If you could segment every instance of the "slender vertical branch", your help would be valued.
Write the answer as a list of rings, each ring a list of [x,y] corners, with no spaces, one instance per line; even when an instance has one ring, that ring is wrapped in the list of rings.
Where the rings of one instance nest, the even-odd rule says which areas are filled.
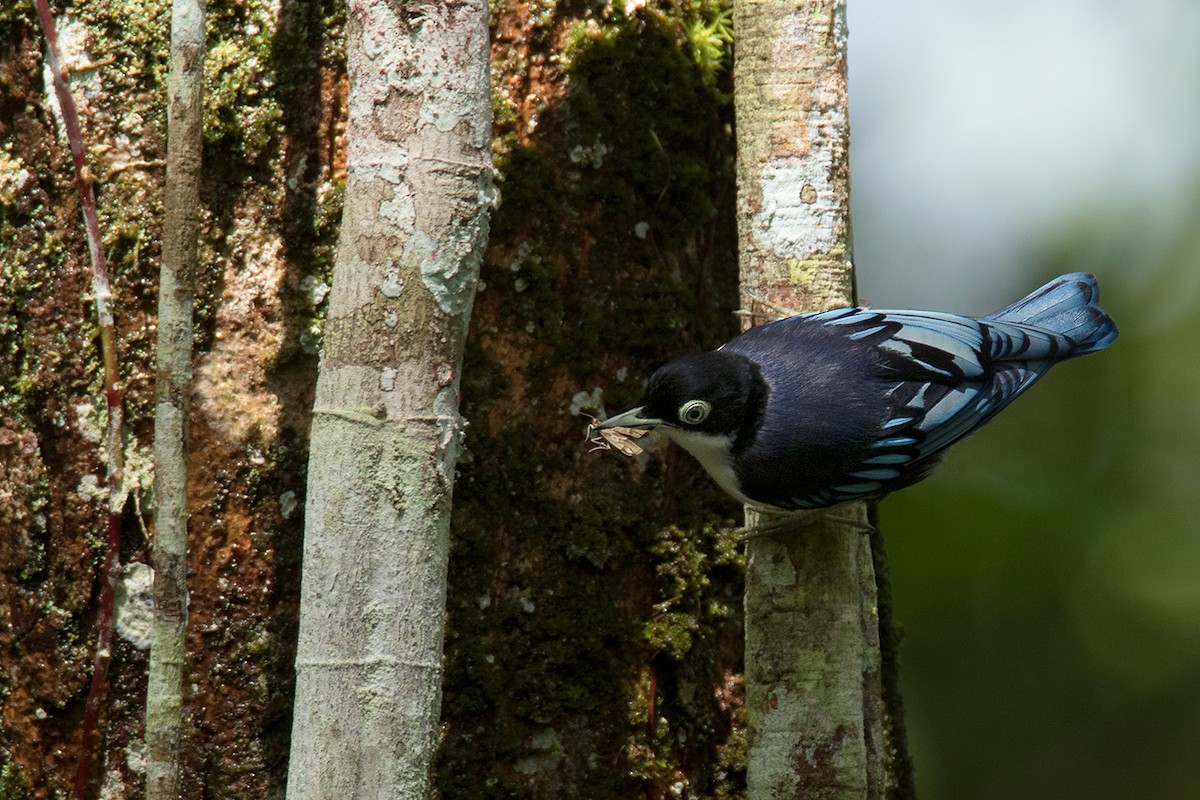
[[[750,798],[845,798],[878,800],[886,795],[878,618],[875,579],[865,508],[861,503],[842,508],[811,525],[749,541],[746,587],[746,679],[749,726],[748,786]],[[746,306],[759,296],[801,311],[852,305],[854,293],[850,230],[845,0],[735,0],[735,99],[738,128],[738,211],[740,273]]]
[[[187,612],[187,444],[192,376],[193,295],[198,253],[205,29],[205,0],[173,0],[168,88],[168,132],[162,255],[158,309],[156,403],[154,447],[156,519],[152,556],[154,571],[154,606],[146,706],[147,782],[147,800],[175,800],[181,793],[179,752],[183,727],[182,700]]]
[[[119,383],[115,330],[110,287],[92,184],[93,176],[87,162],[77,110],[66,80],[66,74],[58,49],[55,23],[47,0],[35,0],[35,6],[47,45],[46,54],[74,166],[76,187],[79,193],[93,272],[93,288],[98,318],[103,364],[103,384],[108,417],[106,441],[108,458],[106,483],[108,492],[106,546],[103,568],[93,673],[86,702],[76,771],[71,798],[82,798],[90,776],[92,751],[98,745],[97,726],[102,706],[112,646],[114,592],[119,570],[119,554],[121,535],[121,516],[126,496],[123,485],[124,452],[123,443],[122,393]]]

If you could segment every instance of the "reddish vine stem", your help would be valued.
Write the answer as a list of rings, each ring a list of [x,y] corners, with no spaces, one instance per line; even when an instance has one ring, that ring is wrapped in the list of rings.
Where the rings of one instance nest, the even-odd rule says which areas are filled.
[[[92,185],[94,178],[87,164],[79,118],[58,49],[55,25],[47,0],[35,0],[35,6],[47,45],[46,54],[74,165],[76,187],[79,192],[93,271],[93,289],[98,317],[103,365],[104,391],[108,414],[107,437],[108,454],[107,479],[108,493],[106,551],[102,576],[96,652],[94,657],[92,678],[86,702],[75,776],[71,796],[72,800],[82,800],[91,770],[91,756],[97,741],[97,729],[111,657],[115,584],[118,576],[122,510],[124,505],[122,393],[118,379],[115,327],[111,307],[111,292]]]

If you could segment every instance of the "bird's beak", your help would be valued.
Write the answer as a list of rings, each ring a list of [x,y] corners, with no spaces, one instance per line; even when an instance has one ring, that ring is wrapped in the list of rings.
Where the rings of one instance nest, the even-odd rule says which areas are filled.
[[[663,424],[665,420],[643,416],[644,407],[636,407],[630,410],[612,417],[594,426],[597,429],[609,429],[618,427],[635,428],[652,428]]]

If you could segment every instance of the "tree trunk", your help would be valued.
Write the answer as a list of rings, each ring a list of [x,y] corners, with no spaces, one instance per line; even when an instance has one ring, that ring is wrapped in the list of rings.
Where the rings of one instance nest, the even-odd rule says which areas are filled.
[[[428,795],[440,712],[444,612],[451,496],[462,431],[458,408],[463,345],[485,242],[492,171],[487,12],[483,1],[402,6],[380,0],[351,3],[347,50],[350,83],[346,198],[313,415],[289,797],[422,797]]]
[[[748,540],[746,590],[746,700],[749,729],[748,786],[750,800],[770,798],[883,798],[885,789],[879,635],[875,578],[863,504],[833,510],[813,524]],[[738,127],[739,253],[744,304],[750,308],[759,297],[796,310],[818,310],[854,304],[850,230],[845,0],[790,3],[775,0],[735,2],[736,55],[735,100]]]
[[[658,448],[637,459],[586,451],[579,391],[616,410],[636,401],[649,371],[678,353],[717,346],[735,333],[737,300],[729,75],[701,65],[680,31],[700,37],[720,10],[659,6],[599,18],[592,8],[560,5],[553,10],[502,0],[494,24],[495,149],[504,200],[493,213],[484,288],[475,298],[462,391],[469,440],[455,489],[442,727],[436,778],[445,799],[595,797],[739,796],[744,786],[741,662],[742,554],[724,522],[738,512],[689,458]],[[288,775],[309,426],[345,173],[345,5],[337,0],[208,0],[208,72],[189,464],[187,674],[183,683],[182,797],[280,798]],[[0,523],[9,534],[0,540],[0,793],[49,800],[69,790],[91,654],[104,500],[94,495],[104,417],[94,388],[100,369],[77,196],[44,94],[42,45],[31,9],[0,3],[0,64],[13,113],[0,132],[0,494]],[[132,478],[148,476],[154,397],[155,306],[162,230],[168,18],[158,5],[117,0],[73,4],[71,78],[82,104],[116,298],[117,334],[130,379],[125,393]],[[147,598],[127,579],[114,645],[101,775],[109,798],[141,797],[147,635],[138,625]],[[130,503],[121,561],[149,563],[150,549]],[[397,113],[382,134],[398,132],[409,115]]]

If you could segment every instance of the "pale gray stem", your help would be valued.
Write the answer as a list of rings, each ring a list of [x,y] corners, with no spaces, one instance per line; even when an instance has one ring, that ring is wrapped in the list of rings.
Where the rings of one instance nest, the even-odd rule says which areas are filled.
[[[180,747],[183,736],[182,686],[185,664],[185,638],[187,618],[187,444],[192,374],[193,299],[198,254],[205,34],[205,0],[173,0],[168,88],[168,132],[162,252],[158,306],[156,401],[154,444],[155,484],[155,532],[152,551],[154,608],[146,705],[146,800],[174,800],[182,795]]]

